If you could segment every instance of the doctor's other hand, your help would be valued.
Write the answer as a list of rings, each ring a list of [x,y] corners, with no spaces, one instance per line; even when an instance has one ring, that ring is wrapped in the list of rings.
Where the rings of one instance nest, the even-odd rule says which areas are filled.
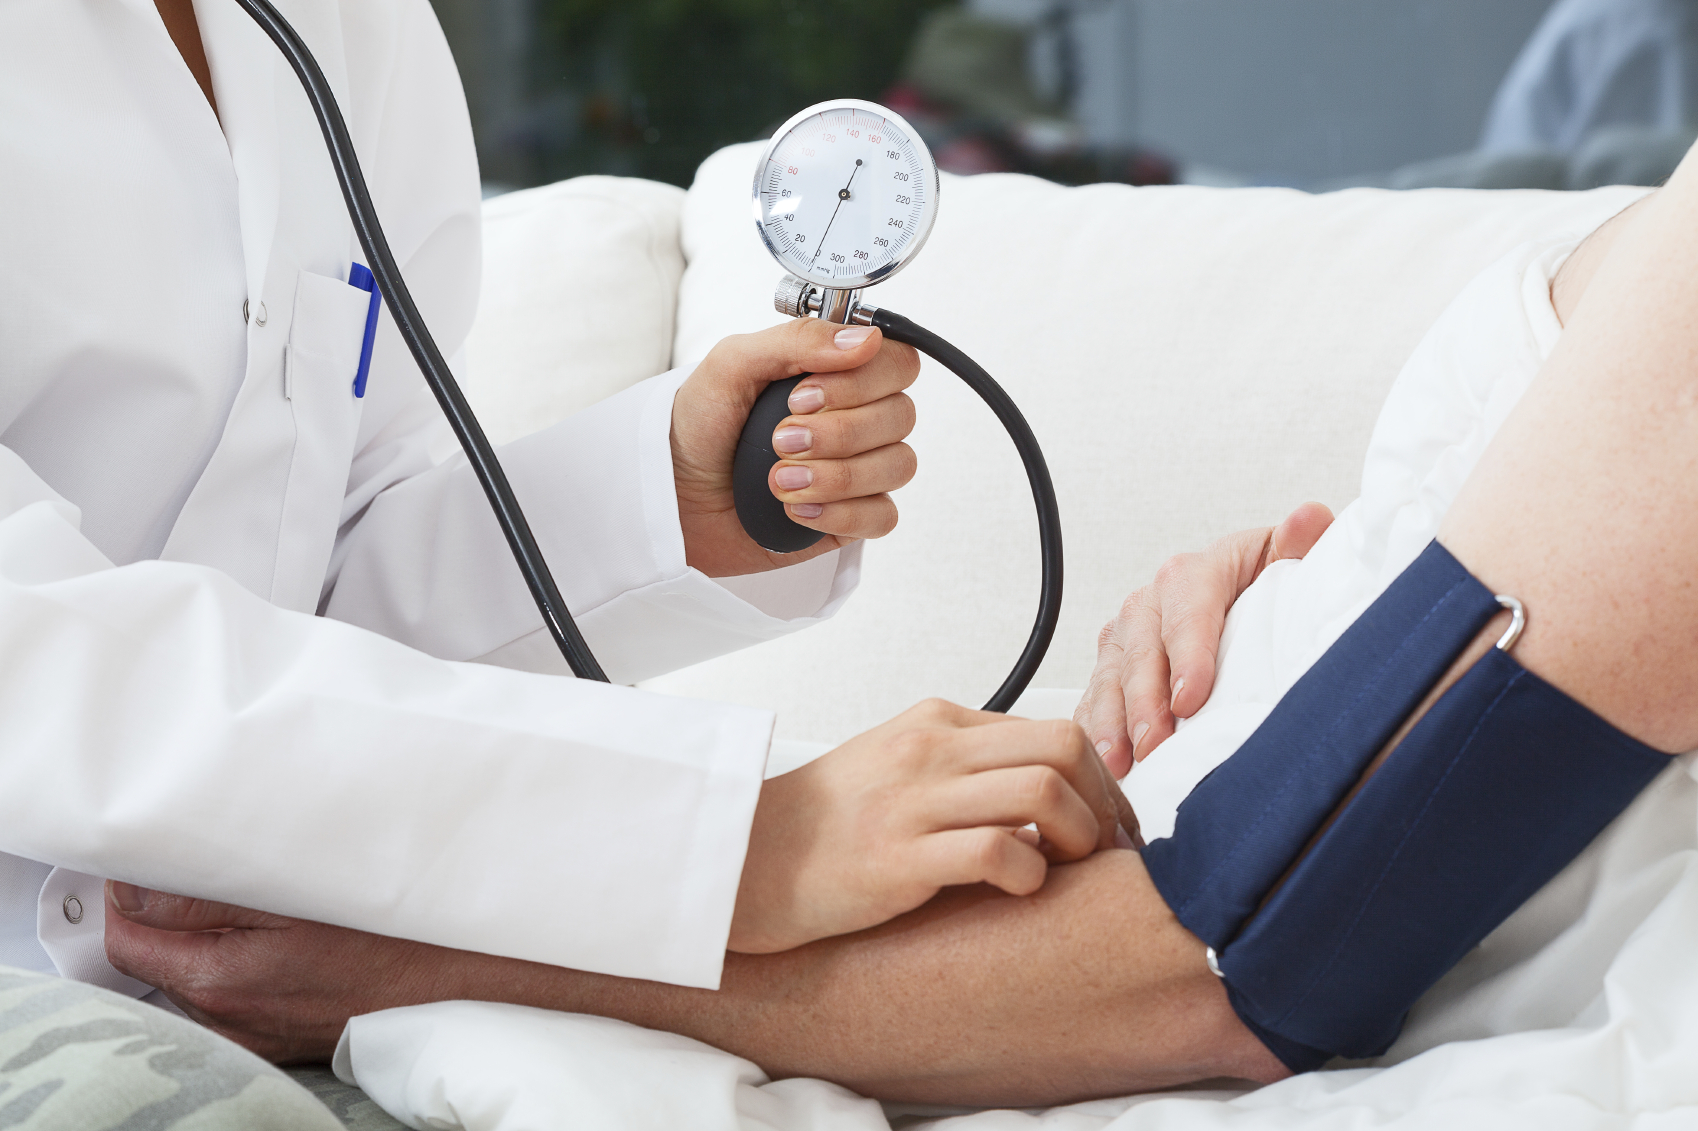
[[[916,457],[905,441],[916,421],[913,403],[904,392],[919,375],[919,358],[912,348],[885,340],[878,329],[840,326],[814,319],[800,319],[759,333],[729,337],[720,342],[682,386],[674,402],[671,438],[679,512],[688,564],[714,578],[750,574],[794,564],[860,540],[885,536],[897,525],[897,509],[889,494],[909,483],[916,469]],[[736,514],[732,488],[732,463],[739,437],[758,396],[770,383],[806,373],[815,375],[797,386],[790,398],[790,414],[775,430],[774,449],[783,457],[769,476],[769,486],[794,521],[827,535],[809,549],[789,555],[765,551],[744,533]]]
[[[1078,726],[1069,722],[1016,720],[935,700],[921,704],[801,768],[765,782],[757,805],[730,931],[729,950],[771,954],[819,939],[871,928],[926,903],[945,886],[986,883],[1018,896],[1032,894],[1044,884],[1049,864],[1079,860],[1103,849],[1139,843],[1132,808]]]
[[[1224,537],[1202,552],[1175,556],[1161,566],[1153,583],[1128,596],[1117,616],[1101,629],[1096,667],[1075,716],[1116,779],[1123,776],[1174,733],[1176,718],[1190,718],[1208,701],[1213,688],[1218,650],[1228,612],[1241,594],[1275,561],[1303,558],[1333,523],[1332,511],[1318,502],[1301,505],[1276,528],[1258,528]]]

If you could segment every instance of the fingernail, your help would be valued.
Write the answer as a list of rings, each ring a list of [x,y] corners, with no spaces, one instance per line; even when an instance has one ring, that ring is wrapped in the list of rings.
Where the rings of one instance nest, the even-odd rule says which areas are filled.
[[[1174,684],[1172,690],[1172,696],[1170,702],[1170,709],[1173,704],[1176,704],[1179,697],[1185,686],[1185,678],[1180,678]]]
[[[1114,843],[1116,848],[1128,850],[1135,850],[1135,845],[1128,833],[1122,828],[1117,826],[1115,832]]]
[[[144,911],[150,893],[146,890],[127,883],[113,882],[110,886],[111,900],[118,910],[127,914],[135,914]]]
[[[813,434],[810,429],[796,426],[779,429],[775,434],[773,440],[775,449],[780,452],[792,454],[807,451],[812,445]]]
[[[856,348],[866,341],[873,333],[873,329],[868,327],[850,327],[839,332],[834,339],[835,344],[840,350],[848,351]]]
[[[802,385],[793,390],[788,399],[788,406],[792,413],[798,415],[812,413],[824,407],[826,398],[822,387],[814,385]]]
[[[1103,757],[1112,747],[1112,742],[1108,740],[1102,740],[1095,744],[1095,751],[1099,757]]]
[[[1139,723],[1133,732],[1132,737],[1133,751],[1135,755],[1138,751],[1142,740],[1149,730],[1151,726],[1147,723]]]
[[[814,477],[812,470],[803,466],[792,465],[779,468],[776,472],[774,478],[777,485],[780,489],[792,491],[804,489],[812,484]]]
[[[789,508],[794,517],[809,519],[817,519],[823,512],[823,505],[817,504],[795,504]]]

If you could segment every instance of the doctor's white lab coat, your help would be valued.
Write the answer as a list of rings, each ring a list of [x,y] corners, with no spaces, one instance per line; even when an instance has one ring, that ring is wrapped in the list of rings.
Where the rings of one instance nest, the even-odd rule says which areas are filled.
[[[767,713],[514,670],[560,664],[464,459],[433,466],[426,452],[445,426],[385,314],[365,398],[352,396],[369,296],[345,283],[358,250],[316,124],[292,71],[250,19],[228,0],[196,3],[216,85],[216,118],[147,0],[8,0],[0,5],[0,854],[0,959],[139,991],[104,963],[101,876],[449,946],[686,985],[715,986],[773,722]],[[685,566],[668,450],[675,374],[659,377],[502,453],[579,625],[619,684],[807,625],[843,601],[859,568],[853,551],[778,576],[771,590],[812,591],[807,618],[774,617]],[[465,103],[446,45],[426,0],[279,0],[335,85],[402,268],[445,354],[459,350],[475,312],[479,267],[479,188]]]

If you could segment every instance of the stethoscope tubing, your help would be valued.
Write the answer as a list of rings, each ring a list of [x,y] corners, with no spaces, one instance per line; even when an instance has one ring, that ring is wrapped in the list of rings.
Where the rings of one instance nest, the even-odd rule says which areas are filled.
[[[545,624],[575,676],[608,683],[606,675],[577,628],[495,452],[428,329],[408,289],[388,243],[370,194],[351,138],[333,91],[304,41],[268,0],[236,0],[283,52],[303,85],[326,141],[328,152],[360,245],[391,315],[473,468]]]

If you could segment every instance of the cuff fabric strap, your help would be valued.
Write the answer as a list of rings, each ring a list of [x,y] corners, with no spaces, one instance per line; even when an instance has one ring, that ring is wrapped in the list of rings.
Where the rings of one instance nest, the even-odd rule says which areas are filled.
[[[1174,835],[1149,845],[1143,856],[1153,882],[1183,924],[1217,952],[1220,971],[1239,1017],[1295,1072],[1315,1068],[1334,1056],[1369,1058],[1387,1050],[1416,999],[1595,838],[1672,760],[1625,734],[1494,648],[1439,699],[1307,854],[1302,851],[1356,785],[1373,759],[1456,659],[1501,609],[1495,597],[1435,541],[1296,684],[1242,748],[1199,785],[1178,811]]]

